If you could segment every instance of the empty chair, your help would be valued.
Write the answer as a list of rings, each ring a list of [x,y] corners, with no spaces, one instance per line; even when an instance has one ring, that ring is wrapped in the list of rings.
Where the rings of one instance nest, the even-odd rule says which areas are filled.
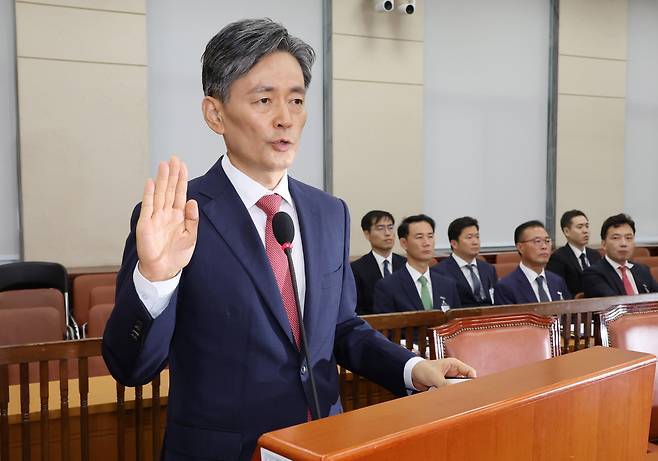
[[[658,256],[642,256],[638,257],[634,257],[632,258],[632,262],[646,265],[650,267],[658,267]]]
[[[98,304],[114,303],[115,290],[117,273],[103,273],[101,274],[87,274],[78,276],[73,279],[72,288],[72,306],[73,315],[76,321],[81,327],[84,337],[87,330],[87,324],[89,320],[89,312],[93,305]]]
[[[651,255],[649,249],[645,247],[636,247],[633,254],[633,258],[642,257],[648,257]]]
[[[496,271],[498,279],[500,279],[505,276],[514,271],[518,267],[519,263],[517,262],[508,262],[506,263],[498,263],[494,264]]]
[[[514,251],[515,252],[508,252],[498,253],[496,256],[496,261],[495,259],[496,264],[501,263],[517,263],[517,265],[520,261],[520,256],[518,252]],[[499,276],[500,278],[500,273]]]
[[[478,377],[554,357],[560,354],[559,322],[557,318],[540,316],[532,314],[516,314],[503,316],[472,317],[453,320],[446,324],[432,328],[433,347],[438,358],[454,357],[470,365],[476,369]]]
[[[648,353],[658,355],[658,303],[649,303],[644,305],[624,306],[618,306],[600,314],[601,338],[603,346]],[[658,440],[658,372],[654,382],[653,400],[649,436],[650,440],[654,441]]]
[[[92,307],[89,312],[89,319],[87,327],[87,336],[91,338],[96,337],[102,337],[107,322],[115,303],[107,303],[105,304],[97,304]]]
[[[62,339],[62,333],[61,326],[64,322],[63,313],[56,308],[48,306],[41,306],[39,307],[29,307],[13,309],[0,309],[0,346],[14,345],[34,343],[58,341]]]
[[[0,292],[4,292],[16,290],[28,290],[50,288],[59,290],[62,294],[64,298],[65,320],[67,327],[67,337],[72,339],[80,336],[77,327],[70,313],[68,301],[68,275],[66,269],[61,265],[57,263],[47,262],[17,262],[0,265]]]

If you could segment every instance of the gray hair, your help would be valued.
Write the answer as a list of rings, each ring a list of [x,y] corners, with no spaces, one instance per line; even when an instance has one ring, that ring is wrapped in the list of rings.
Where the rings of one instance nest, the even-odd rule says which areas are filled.
[[[269,54],[278,51],[288,52],[296,59],[300,66],[303,74],[305,89],[309,86],[311,79],[311,68],[315,58],[315,53],[312,47],[300,39],[290,35],[283,25],[275,22],[268,18],[261,19],[247,19],[231,23],[225,27],[209,41],[202,56],[202,87],[205,95],[214,97],[223,102],[228,101],[230,87],[234,82],[248,72],[260,59]]]

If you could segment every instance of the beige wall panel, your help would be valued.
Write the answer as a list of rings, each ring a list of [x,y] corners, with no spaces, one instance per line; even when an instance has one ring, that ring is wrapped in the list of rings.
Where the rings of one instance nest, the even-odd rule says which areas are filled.
[[[145,65],[147,61],[146,36],[146,16],[142,15],[57,7],[20,3],[16,3],[17,55],[21,57],[40,57],[54,59],[133,64]]]
[[[126,12],[139,13],[146,14],[146,0],[30,0],[29,3],[34,3],[65,6],[69,7],[93,9]],[[24,3],[19,0],[15,3]]]
[[[397,12],[376,12],[373,7],[373,2],[369,0],[332,0],[332,28],[334,34],[362,35],[360,36],[395,38],[409,40],[424,41],[423,0],[416,0],[416,12],[412,15],[404,15]],[[401,3],[398,0],[394,3]]]
[[[600,240],[598,236],[602,222],[608,216],[622,211],[624,204],[624,132],[625,100],[619,99],[560,95],[558,101],[557,182],[557,194],[556,209],[558,221],[564,211],[574,208],[580,209],[588,215],[592,229],[590,245],[598,248]]]
[[[626,61],[606,60],[565,56],[559,56],[559,68],[558,91],[562,93],[585,95],[615,97],[625,97],[626,87]]]
[[[334,81],[333,88],[334,103],[333,112],[334,141],[333,148],[333,193],[347,202],[352,217],[351,230],[351,255],[359,255],[369,250],[369,246],[363,237],[360,228],[360,218],[369,210],[378,208],[390,211],[398,223],[403,216],[422,212],[424,190],[422,128],[423,86],[387,84],[377,84],[348,81]]]
[[[144,181],[148,174],[147,75],[147,67],[64,62],[18,58],[21,155],[21,186],[23,213],[24,254],[27,260],[45,260],[58,261],[68,266],[93,266],[119,263],[128,227],[128,222],[132,208],[141,197]]]
[[[560,53],[573,55],[625,59],[627,52],[627,30],[628,0],[565,0],[560,2]]]
[[[422,42],[416,42],[349,36],[333,35],[333,79],[365,80],[369,81],[423,84],[423,46]]]

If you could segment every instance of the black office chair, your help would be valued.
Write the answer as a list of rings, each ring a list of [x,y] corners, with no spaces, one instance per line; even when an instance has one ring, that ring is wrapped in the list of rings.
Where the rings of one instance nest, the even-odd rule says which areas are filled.
[[[65,268],[61,264],[49,262],[16,262],[0,265],[0,292],[5,291],[47,288],[53,288],[59,290],[64,295],[64,302],[66,322],[67,339],[80,339],[80,334],[78,326],[70,312],[68,291],[68,274]]]

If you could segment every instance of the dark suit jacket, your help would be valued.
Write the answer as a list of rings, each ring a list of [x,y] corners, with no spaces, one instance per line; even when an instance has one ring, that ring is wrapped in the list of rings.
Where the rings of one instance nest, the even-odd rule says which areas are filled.
[[[538,303],[537,298],[530,283],[520,267],[516,267],[518,268],[498,281],[494,293],[494,300],[497,305],[517,304]],[[564,300],[573,299],[563,279],[557,275],[549,271],[545,270],[546,281],[551,298],[554,302],[561,299],[559,292],[561,292]]]
[[[167,424],[162,460],[249,460],[259,436],[265,432],[305,422],[312,400],[307,365],[297,350],[271,266],[252,220],[218,161],[207,174],[189,183],[188,196],[198,201],[200,218],[196,248],[190,263],[183,269],[180,282],[167,307],[156,319],[152,318],[136,293],[132,277],[137,260],[135,229],[139,208],[134,211],[117,284],[116,306],[108,321],[102,343],[103,356],[113,376],[121,383],[131,386],[147,383],[168,364],[170,372]],[[322,416],[332,415],[341,411],[337,363],[385,386],[398,395],[406,394],[403,376],[404,365],[414,354],[392,343],[355,315],[355,286],[348,259],[349,237],[349,217],[346,204],[330,195],[290,178],[289,187],[298,214],[305,259],[306,289],[304,319]]]
[[[583,270],[581,269],[580,262],[568,244],[553,252],[546,267],[546,269],[562,277],[565,281],[570,292],[575,295],[575,294],[583,292],[582,275]],[[586,254],[591,266],[601,260],[601,254],[596,250],[586,248]]]
[[[431,269],[447,277],[451,278],[456,282],[460,300],[462,307],[473,307],[492,304],[489,290],[494,287],[497,281],[497,275],[494,266],[484,261],[478,259],[476,262],[481,282],[485,292],[486,298],[484,302],[477,302],[467,279],[455,259],[452,256],[445,259]]]
[[[378,281],[375,286],[373,309],[374,313],[386,313],[410,311],[416,310],[420,311],[424,309],[414,281],[406,268],[393,273],[389,276]],[[432,286],[432,298],[434,309],[440,309],[442,301],[441,297],[445,298],[447,304],[452,308],[461,307],[455,281],[431,270],[430,274]]]
[[[587,268],[583,273],[583,282],[585,297],[593,297],[622,296],[626,294],[621,278],[614,267],[603,257],[598,263]],[[648,267],[642,264],[634,263],[634,265],[630,270],[632,274],[639,293],[654,292],[658,292],[658,284],[653,278]]]
[[[358,315],[363,315],[372,314],[374,287],[377,281],[383,278],[376,260],[371,251],[365,255],[351,263],[351,267],[355,279],[357,294],[357,303],[356,311]],[[392,255],[392,273],[400,269],[405,267],[406,258],[394,253]]]

